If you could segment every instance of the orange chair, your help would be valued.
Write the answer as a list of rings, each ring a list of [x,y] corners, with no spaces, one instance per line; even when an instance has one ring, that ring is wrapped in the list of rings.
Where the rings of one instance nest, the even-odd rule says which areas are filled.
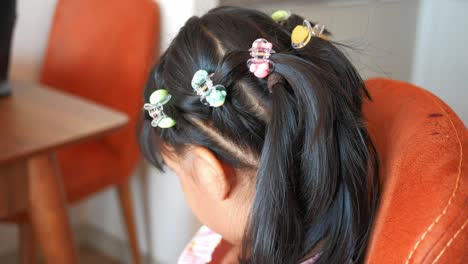
[[[468,263],[468,172],[468,164],[466,156],[468,155],[468,132],[463,123],[450,108],[439,99],[427,91],[406,83],[384,79],[373,79],[366,82],[374,101],[364,105],[364,112],[368,122],[369,130],[379,155],[381,184],[383,191],[374,229],[369,246],[366,263],[400,263],[404,264],[421,263]]]
[[[85,0],[59,0],[57,4],[43,66],[41,82],[47,85],[119,110],[127,114],[130,119],[129,125],[118,132],[101,139],[67,148],[57,154],[68,202],[72,203],[77,202],[110,186],[117,186],[129,239],[135,263],[141,263],[137,242],[131,195],[129,184],[129,177],[134,170],[140,158],[134,129],[139,111],[142,105],[141,95],[147,76],[159,50],[159,10],[153,0],[119,0],[107,1]],[[27,219],[25,215],[18,217],[13,217],[16,222]],[[35,248],[30,245],[22,245],[22,248]],[[31,243],[23,239],[22,244]],[[22,234],[31,230],[21,230]],[[32,237],[27,235],[20,237]]]

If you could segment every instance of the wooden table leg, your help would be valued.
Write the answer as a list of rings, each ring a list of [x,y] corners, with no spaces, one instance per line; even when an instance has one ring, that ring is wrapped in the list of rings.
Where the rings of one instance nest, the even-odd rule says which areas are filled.
[[[36,243],[34,236],[32,227],[30,223],[26,222],[27,223],[21,223],[19,228],[20,244],[19,250],[20,252],[20,264],[37,264]]]
[[[131,250],[133,257],[133,264],[140,264],[142,263],[140,254],[140,250],[138,244],[137,233],[134,214],[132,194],[130,187],[130,180],[124,183],[117,186],[118,194],[119,199],[123,217],[124,217],[124,222],[126,227],[128,239],[130,244]]]
[[[29,187],[30,213],[31,223],[35,232],[36,238],[39,244],[47,264],[78,264],[78,257],[73,238],[67,211],[62,181],[59,174],[57,164],[53,155],[44,155],[30,159],[29,164]]]

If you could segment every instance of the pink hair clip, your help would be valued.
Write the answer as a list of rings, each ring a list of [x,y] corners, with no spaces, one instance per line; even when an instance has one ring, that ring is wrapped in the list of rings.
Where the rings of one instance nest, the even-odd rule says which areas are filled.
[[[250,72],[254,73],[255,76],[259,78],[265,78],[273,68],[273,65],[269,58],[275,52],[272,48],[272,44],[265,39],[259,38],[254,41],[251,48],[249,49],[251,58],[247,62]]]

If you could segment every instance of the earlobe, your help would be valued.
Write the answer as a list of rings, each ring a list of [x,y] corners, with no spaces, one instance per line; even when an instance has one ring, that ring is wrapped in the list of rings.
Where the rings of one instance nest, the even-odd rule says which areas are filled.
[[[195,176],[198,180],[199,187],[202,188],[210,195],[214,198],[221,200],[226,200],[230,195],[233,185],[233,180],[234,174],[232,168],[222,163],[212,152],[205,148],[201,147],[194,147],[192,150],[192,154],[195,158],[192,160],[194,161],[193,165]]]

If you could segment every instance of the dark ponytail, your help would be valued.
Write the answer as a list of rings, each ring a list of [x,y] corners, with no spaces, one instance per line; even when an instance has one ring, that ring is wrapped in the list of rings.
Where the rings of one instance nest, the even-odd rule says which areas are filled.
[[[338,48],[338,44],[314,37],[304,49],[294,51],[290,46],[290,26],[303,23],[293,16],[282,27],[262,13],[254,10],[230,7],[215,8],[201,18],[191,18],[181,30],[150,77],[155,82],[148,85],[145,98],[158,87],[166,87],[174,98],[163,110],[178,122],[173,129],[151,129],[149,116],[143,114],[140,142],[152,146],[142,146],[142,152],[157,166],[162,168],[161,160],[156,158],[164,143],[181,153],[186,145],[198,145],[208,148],[223,161],[238,169],[257,169],[255,194],[248,224],[244,237],[241,264],[297,264],[309,257],[310,252],[321,252],[317,263],[362,263],[378,200],[377,157],[363,120],[361,109],[363,100],[370,99],[363,81],[351,63]],[[213,82],[226,86],[228,95],[222,108],[210,108],[202,105],[190,86],[191,77],[199,68],[213,73]],[[270,58],[276,67],[267,79],[259,79],[249,72],[245,62],[249,59],[248,50],[254,40],[261,37],[271,41],[277,53]],[[146,138],[153,133],[157,135],[154,141]]]
[[[297,187],[299,183],[300,167],[295,166],[297,158],[296,140],[299,123],[297,118],[296,101],[293,95],[278,83],[270,87],[273,91],[271,95],[271,108],[272,116],[267,128],[257,174],[256,183],[256,194],[253,205],[250,226],[247,233],[249,243],[245,243],[243,252],[250,252],[250,263],[288,263],[300,256],[302,249],[297,246],[298,241],[303,241],[303,219],[301,215],[301,209],[297,200]]]
[[[352,261],[359,263],[363,261],[365,246],[370,229],[369,220],[372,222],[376,199],[369,200],[368,195],[375,195],[378,190],[377,182],[371,180],[372,190],[369,190],[368,182],[369,168],[376,169],[376,155],[366,131],[360,112],[361,100],[359,94],[365,94],[364,84],[354,69],[350,68],[346,75],[338,76],[328,73],[316,64],[293,54],[276,54],[271,58],[275,65],[275,71],[269,78],[271,89],[272,117],[268,127],[257,176],[257,196],[254,201],[250,228],[248,232],[251,236],[249,240],[258,242],[250,245],[251,258],[249,263],[298,263],[313,248],[321,241],[325,240],[318,263],[348,263]],[[347,60],[339,52],[341,59]],[[347,83],[346,87],[340,83]]]

